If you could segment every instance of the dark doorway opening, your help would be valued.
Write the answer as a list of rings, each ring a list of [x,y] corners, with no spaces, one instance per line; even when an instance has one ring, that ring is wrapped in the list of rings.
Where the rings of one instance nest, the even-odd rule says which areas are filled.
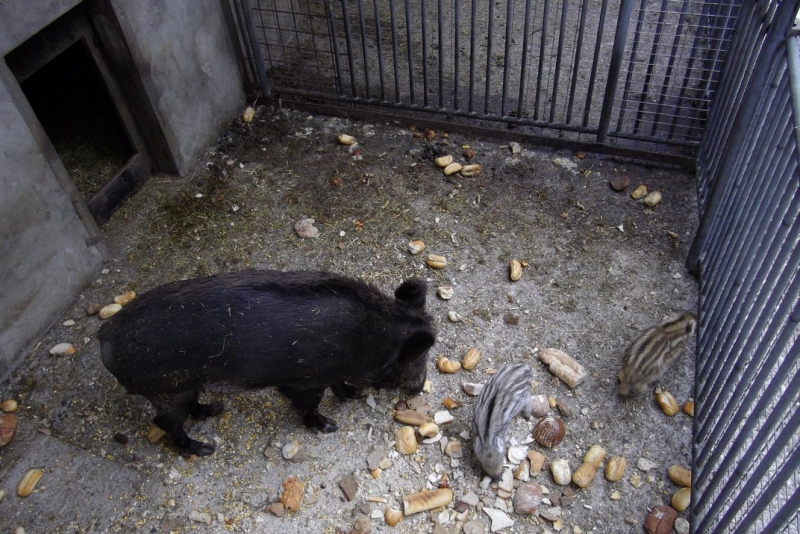
[[[21,86],[30,104],[82,196],[88,203],[135,153],[118,113],[94,61],[82,40],[72,45],[25,80]]]

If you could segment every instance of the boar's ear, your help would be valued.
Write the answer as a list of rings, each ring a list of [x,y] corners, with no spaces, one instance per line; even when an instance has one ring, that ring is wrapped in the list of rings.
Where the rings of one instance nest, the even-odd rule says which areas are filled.
[[[424,309],[426,301],[427,285],[425,281],[421,279],[408,279],[399,286],[395,292],[395,298],[400,301],[412,307],[420,309]]]
[[[435,330],[429,329],[420,329],[415,331],[408,337],[400,351],[398,358],[399,362],[403,364],[418,358],[434,345],[436,338],[436,334]]]

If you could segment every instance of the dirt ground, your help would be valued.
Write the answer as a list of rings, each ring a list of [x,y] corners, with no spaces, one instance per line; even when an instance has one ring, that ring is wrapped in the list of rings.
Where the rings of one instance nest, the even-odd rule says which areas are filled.
[[[421,123],[413,130],[398,124],[366,124],[261,106],[252,125],[236,120],[186,178],[158,174],[103,227],[111,253],[105,269],[80,297],[58,323],[0,388],[0,397],[18,400],[19,429],[12,443],[0,450],[0,530],[7,532],[21,526],[28,532],[349,532],[358,528],[375,532],[488,532],[491,522],[484,508],[506,509],[514,524],[502,532],[640,532],[649,508],[668,503],[678,487],[666,477],[671,464],[690,466],[692,419],[682,412],[668,418],[656,404],[651,390],[627,399],[617,396],[617,376],[623,351],[638,332],[676,311],[696,309],[697,285],[683,264],[697,225],[695,180],[684,172],[523,145],[518,153],[505,143],[439,132],[429,141]],[[436,318],[440,338],[430,353],[428,415],[441,411],[445,396],[461,404],[440,434],[463,445],[462,459],[443,455],[441,443],[421,444],[414,455],[396,453],[394,407],[401,396],[397,391],[372,391],[370,399],[341,403],[328,392],[319,411],[339,422],[337,433],[321,435],[305,429],[284,398],[271,389],[223,397],[227,409],[221,416],[192,424],[191,436],[218,445],[215,455],[198,459],[184,459],[164,440],[152,444],[147,437],[154,411],[145,398],[129,395],[101,365],[95,334],[102,320],[85,311],[131,289],[141,293],[167,281],[243,268],[328,270],[364,279],[391,293],[404,278],[417,275],[429,281],[428,311]],[[507,440],[544,454],[549,462],[563,457],[575,471],[591,444],[601,444],[610,456],[624,456],[628,464],[622,481],[608,482],[601,471],[586,489],[556,485],[549,470],[529,479],[547,490],[538,511],[560,515],[560,521],[515,513],[497,494],[497,486],[484,484],[470,452],[468,432],[473,401],[461,384],[485,382],[492,372],[512,362],[529,362],[536,382],[530,393],[551,396],[567,407],[565,439],[551,450],[530,441],[534,420],[515,419]],[[386,507],[402,509],[402,496],[439,485],[445,473],[455,499],[444,508],[408,516],[392,529],[382,518]],[[537,356],[546,347],[560,348],[586,367],[590,376],[574,390],[555,378]],[[689,349],[660,381],[682,405],[693,394],[693,350]],[[282,518],[265,509],[279,498],[284,479],[297,476],[305,487],[302,507]],[[444,176],[432,159],[447,152],[463,163],[465,145],[483,169],[478,177]],[[476,368],[443,375],[433,363],[438,355],[459,360],[471,346],[483,354]],[[45,472],[31,497],[17,497],[15,486],[24,472],[37,466]],[[628,194],[640,183],[663,193],[661,204],[649,209]],[[303,240],[294,233],[295,222],[314,217],[319,236]],[[374,479],[367,466],[367,457],[376,450],[386,451],[385,469]],[[48,349],[60,342],[73,343],[78,350],[70,356],[52,357]],[[427,252],[447,257],[447,267],[436,271],[424,265]],[[626,193],[611,190],[608,180],[626,174],[631,180]],[[509,281],[509,260],[525,262],[520,281]],[[352,475],[358,488],[349,501],[339,482]],[[413,256],[406,246],[413,238],[425,241],[426,251]],[[297,441],[301,451],[290,461],[283,457],[283,446]],[[340,132],[356,137],[355,148],[336,143]],[[442,300],[435,290],[450,285],[453,299]],[[641,458],[657,464],[646,473],[635,466]]]

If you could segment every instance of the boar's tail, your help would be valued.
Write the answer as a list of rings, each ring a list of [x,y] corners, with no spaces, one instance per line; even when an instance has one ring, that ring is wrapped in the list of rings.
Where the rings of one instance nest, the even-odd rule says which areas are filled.
[[[399,286],[395,292],[395,298],[413,308],[421,310],[425,309],[427,289],[427,284],[423,279],[413,278],[405,281]]]

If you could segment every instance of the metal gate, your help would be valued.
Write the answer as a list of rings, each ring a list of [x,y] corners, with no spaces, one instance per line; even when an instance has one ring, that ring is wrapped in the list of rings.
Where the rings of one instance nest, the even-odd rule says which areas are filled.
[[[800,59],[798,39],[791,29],[800,3],[759,0],[743,6],[730,54],[699,153],[698,173],[702,220],[689,260],[689,268],[700,272],[699,330],[696,372],[696,412],[694,434],[692,506],[694,532],[750,532],[755,533],[800,532],[800,284]]]
[[[328,0],[236,0],[234,6],[251,81],[265,93],[290,104],[341,114],[401,117],[406,120],[441,121],[444,128],[480,130],[483,134],[528,138],[552,144],[589,145],[594,149],[686,163],[693,163],[738,11],[739,0],[708,2],[694,0]]]

